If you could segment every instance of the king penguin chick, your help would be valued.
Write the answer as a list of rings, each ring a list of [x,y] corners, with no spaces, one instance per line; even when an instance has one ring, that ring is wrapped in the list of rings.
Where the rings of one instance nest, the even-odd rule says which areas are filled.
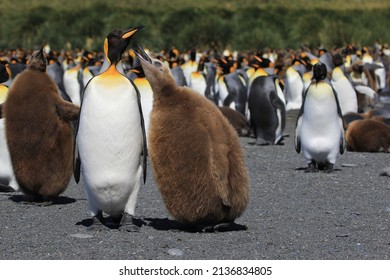
[[[307,89],[298,117],[295,130],[295,148],[298,153],[302,150],[304,157],[308,164],[308,168],[305,172],[316,172],[319,170],[323,170],[328,173],[333,172],[334,165],[339,154],[343,154],[345,147],[345,143],[343,123],[340,106],[335,91],[329,83],[324,81],[327,75],[327,70],[325,64],[321,63],[316,63],[313,68],[313,76],[314,80]]]
[[[7,142],[15,176],[21,190],[32,197],[33,202],[46,204],[65,190],[68,185],[72,174],[73,152],[74,142],[71,121],[78,119],[80,107],[64,100],[59,96],[57,86],[46,72],[46,59],[42,49],[33,53],[26,70],[17,76],[9,89],[9,93],[4,106],[4,112]]]
[[[142,67],[154,93],[153,108],[150,118],[148,150],[154,172],[155,178],[166,208],[175,219],[193,229],[206,231],[223,230],[229,229],[234,225],[234,220],[243,213],[248,203],[249,182],[248,173],[245,165],[243,152],[236,132],[219,110],[211,101],[195,92],[190,88],[177,86],[169,68],[157,59],[152,59],[140,48],[141,53],[136,53],[141,60]]]
[[[146,165],[145,161],[146,149],[146,140],[139,94],[138,90],[131,81],[117,70],[117,65],[121,60],[122,55],[134,34],[144,26],[139,26],[125,30],[113,30],[106,38],[104,42],[104,50],[107,67],[100,73],[92,78],[85,88],[83,97],[77,136],[77,142],[80,164],[76,160],[75,178],[78,183],[80,174],[80,165],[83,179],[83,184],[92,217],[93,223],[89,230],[100,230],[105,224],[103,213],[108,214],[115,222],[119,222],[119,230],[138,231],[139,227],[134,224],[134,215],[138,193],[140,186],[142,173],[145,181]],[[143,166],[141,162],[141,156],[143,152],[144,156]]]

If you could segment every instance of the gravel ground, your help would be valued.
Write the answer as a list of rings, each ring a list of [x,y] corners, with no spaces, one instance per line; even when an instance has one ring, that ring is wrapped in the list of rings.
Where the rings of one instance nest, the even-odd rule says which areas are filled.
[[[316,259],[341,260],[390,259],[390,177],[380,176],[381,172],[389,167],[389,153],[359,153],[347,152],[339,157],[335,172],[330,174],[318,173],[309,174],[302,171],[306,166],[302,154],[297,154],[294,149],[293,140],[296,112],[289,112],[287,120],[285,146],[256,146],[248,144],[254,139],[241,138],[251,179],[250,202],[246,211],[236,222],[248,226],[247,230],[212,233],[197,233],[178,230],[178,225],[166,211],[155,183],[150,165],[146,184],[141,189],[135,214],[142,225],[140,232],[136,233],[123,232],[113,229],[93,233],[87,230],[91,221],[82,185],[71,181],[68,188],[53,205],[42,207],[22,203],[24,198],[21,193],[0,193],[1,228],[0,239],[0,259],[6,260],[51,259],[110,259],[117,260],[138,259],[171,260],[238,259],[299,260]]]

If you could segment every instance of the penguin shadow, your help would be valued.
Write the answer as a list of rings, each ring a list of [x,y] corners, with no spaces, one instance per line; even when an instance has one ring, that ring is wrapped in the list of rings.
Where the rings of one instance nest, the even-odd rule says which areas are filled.
[[[184,224],[179,222],[175,220],[172,220],[168,218],[144,218],[146,225],[151,227],[156,230],[165,231],[179,231],[193,233],[209,233],[235,231],[242,231],[247,230],[247,226],[235,223],[236,222],[220,224],[213,226],[201,225],[197,225],[193,226]]]
[[[304,173],[313,174],[319,173],[328,174],[332,174],[334,172],[338,172],[343,171],[339,168],[334,168],[332,172],[327,172],[323,170],[319,170],[315,172],[312,172],[308,171],[308,167],[298,167],[293,170],[299,171],[303,171]]]
[[[84,219],[83,220],[76,223],[76,225],[85,227],[87,230],[96,231],[100,231],[105,228],[105,229],[110,230],[119,230],[120,226],[120,225],[119,221],[114,221],[111,217],[107,216],[108,217],[103,217],[103,226],[105,227],[100,227],[96,230],[92,227],[94,223],[94,221],[92,218]],[[142,220],[142,219],[134,217],[133,220],[134,225],[135,225],[139,228],[147,224]]]
[[[56,197],[51,199],[52,200],[35,200],[31,197],[23,194],[19,195],[13,195],[9,197],[10,200],[18,204],[25,205],[42,206],[61,205],[65,205],[69,204],[77,202],[76,201],[76,199],[63,196]]]
[[[282,136],[276,144],[273,144],[268,141],[266,141],[262,139],[258,138],[256,139],[256,137],[250,137],[253,138],[256,140],[248,142],[249,145],[256,146],[283,146],[285,145],[284,140],[289,137],[289,134],[286,134]]]

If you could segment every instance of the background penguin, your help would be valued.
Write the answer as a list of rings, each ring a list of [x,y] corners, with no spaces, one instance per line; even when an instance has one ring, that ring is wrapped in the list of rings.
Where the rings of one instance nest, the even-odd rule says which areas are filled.
[[[182,63],[184,63],[183,59],[179,56],[179,51],[175,48],[174,48],[169,51],[168,63],[171,70],[172,75],[173,75],[178,86],[187,86],[187,83],[185,75],[182,67]]]
[[[77,119],[79,115],[79,107],[69,102],[64,101],[58,94],[57,85],[46,73],[46,60],[42,49],[33,54],[28,64],[28,68],[17,76],[9,89],[9,93],[3,109],[5,118],[7,142],[16,179],[22,191],[33,196],[33,200],[40,201],[52,199],[64,191],[67,187],[72,174],[73,152],[73,129],[70,122]]]
[[[76,164],[75,175],[76,182],[79,182],[80,166],[83,178],[83,184],[91,213],[93,217],[93,223],[90,229],[100,229],[104,223],[103,211],[114,219],[120,221],[119,228],[129,231],[139,231],[133,219],[142,174],[144,170],[144,181],[146,174],[146,143],[141,104],[138,90],[129,79],[119,72],[117,68],[123,54],[134,34],[144,26],[139,26],[125,30],[113,30],[106,38],[104,42],[104,50],[106,62],[102,72],[91,79],[84,91],[77,136],[77,145],[79,153],[80,164]],[[141,153],[144,153],[144,168],[141,163]]]
[[[153,92],[149,83],[144,74],[142,67],[138,58],[136,57],[132,68],[130,73],[133,73],[132,78],[131,78],[135,85],[138,89],[140,93],[141,102],[145,128],[146,134],[146,140],[148,137],[149,126],[150,120],[150,114],[152,110],[153,104]]]
[[[332,76],[331,83],[337,94],[339,102],[342,115],[349,113],[358,113],[358,108],[357,95],[351,83],[348,79],[343,72],[340,67],[335,67],[332,72]]]
[[[217,105],[229,107],[236,110],[246,116],[247,98],[247,89],[245,84],[245,80],[237,71],[233,70],[234,66],[232,59],[229,60],[224,58],[219,60],[219,67],[222,71],[222,72],[217,79],[218,93],[219,101]]]
[[[94,75],[89,71],[88,65],[92,59],[91,54],[85,51],[81,57],[79,62],[73,67],[66,70],[63,75],[63,80],[64,88],[71,101],[75,104],[80,106],[81,104],[82,94],[85,86]]]
[[[76,66],[65,71],[64,72],[63,80],[64,88],[72,103],[73,103],[79,106],[81,105],[81,97],[84,85],[83,84],[81,76],[82,66],[79,62]]]
[[[301,76],[297,70],[295,70],[293,66],[291,66],[287,68],[285,81],[286,103],[286,110],[288,111],[293,110],[300,109],[302,105],[303,94],[304,84]]]
[[[207,95],[206,94],[206,90],[207,86],[206,77],[204,73],[205,62],[205,58],[202,57],[199,62],[198,65],[197,71],[190,73],[189,78],[189,87],[195,91],[203,96]]]
[[[2,105],[5,101],[8,95],[8,87],[2,84],[10,79],[10,74],[9,70],[6,65],[0,63],[0,192],[10,192],[17,191],[19,188],[13,171],[12,164],[9,153],[8,146],[6,141],[5,128],[5,120],[2,116]]]
[[[340,108],[338,103],[337,96],[330,84],[324,81],[327,75],[327,70],[325,64],[319,63],[314,65],[313,70],[313,76],[314,80],[308,89],[304,97],[303,103],[297,121],[295,131],[295,148],[298,153],[302,150],[304,157],[308,164],[307,172],[315,172],[322,169],[326,172],[332,172],[338,155],[343,153],[345,149],[345,144],[343,122]]]
[[[381,121],[371,118],[369,119],[355,120],[350,123],[349,124],[345,135],[348,148],[349,151],[364,152],[390,152],[389,148],[390,146],[390,126]]]
[[[249,187],[248,173],[244,161],[243,152],[236,132],[219,110],[211,101],[193,92],[190,88],[177,86],[168,68],[159,60],[151,58],[144,53],[145,58],[140,61],[154,93],[154,100],[149,133],[149,154],[152,164],[156,181],[166,207],[173,217],[184,224],[206,230],[217,230],[231,225],[244,211],[248,203]]]
[[[250,122],[256,138],[256,145],[269,145],[280,144],[286,121],[286,106],[284,96],[277,79],[275,79],[271,76],[258,76],[250,85],[248,101],[248,106],[250,113]]]
[[[198,67],[198,62],[196,58],[196,50],[194,49],[190,50],[189,59],[184,62],[180,67],[182,68],[186,83],[188,86],[190,83],[190,76],[193,72],[197,71]]]
[[[237,111],[228,107],[224,106],[222,107],[218,107],[219,109],[236,131],[240,137],[247,137],[251,136],[252,132],[252,130],[248,121],[244,115]]]

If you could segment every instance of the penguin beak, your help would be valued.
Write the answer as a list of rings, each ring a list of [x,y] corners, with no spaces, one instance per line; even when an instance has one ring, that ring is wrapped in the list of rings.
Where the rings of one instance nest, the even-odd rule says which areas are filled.
[[[141,25],[136,27],[130,29],[130,30],[125,31],[122,36],[122,39],[127,39],[134,35],[136,32],[144,28],[146,26]]]
[[[138,58],[142,61],[147,63],[152,64],[152,59],[150,57],[139,44],[138,46],[139,52],[138,52],[134,50],[134,52]]]

